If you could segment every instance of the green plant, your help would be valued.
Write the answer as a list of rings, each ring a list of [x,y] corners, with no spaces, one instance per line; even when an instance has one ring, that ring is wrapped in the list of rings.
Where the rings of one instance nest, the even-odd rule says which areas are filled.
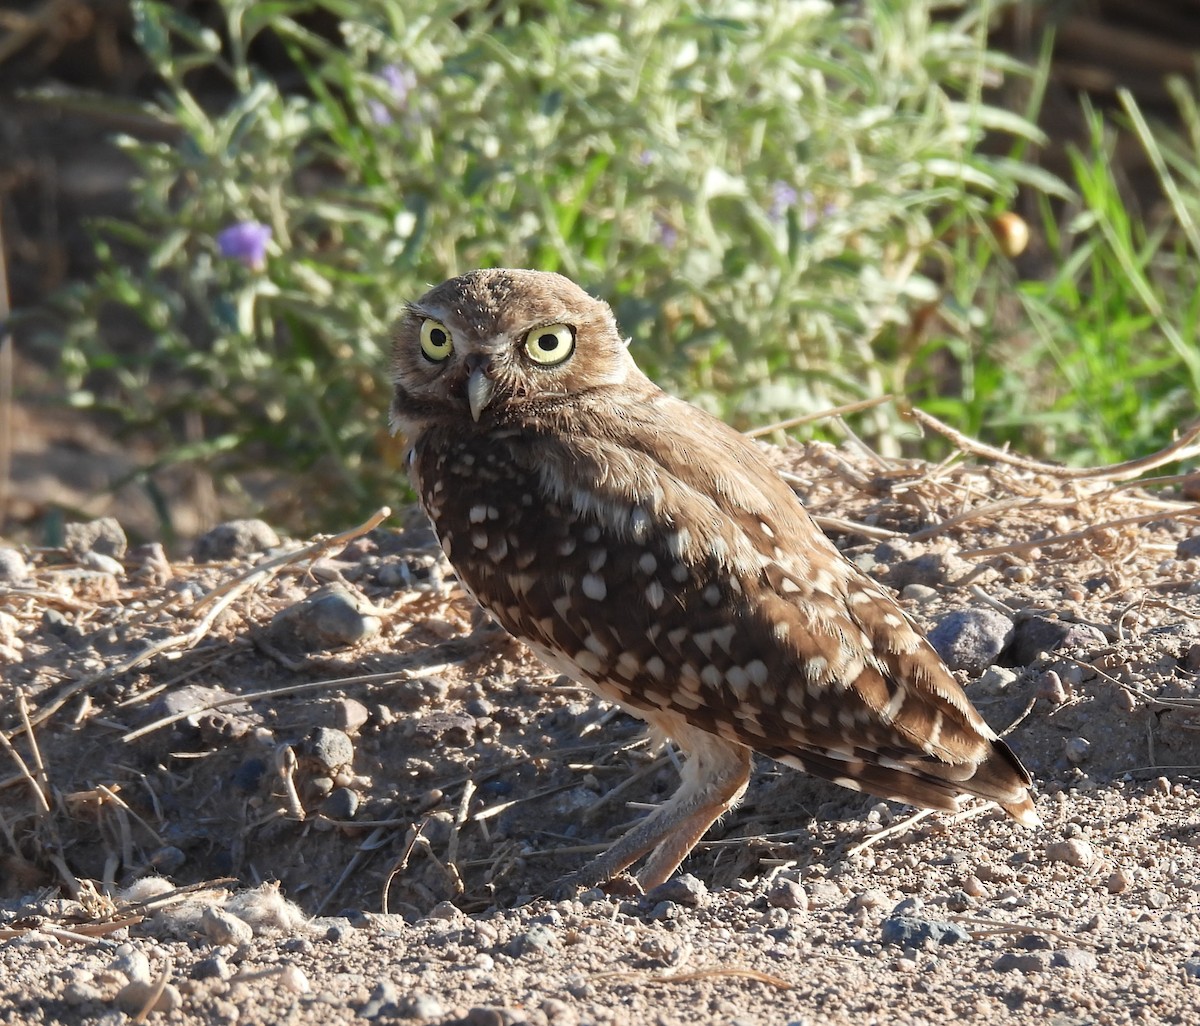
[[[137,36],[165,86],[151,111],[173,134],[171,141],[122,140],[138,168],[136,218],[96,227],[103,272],[72,295],[64,358],[78,403],[110,408],[172,458],[201,461],[227,485],[245,467],[264,463],[305,481],[303,508],[323,522],[339,520],[396,491],[397,457],[383,458],[388,323],[428,284],[475,266],[516,265],[563,271],[612,303],[642,365],[661,382],[745,426],[884,391],[893,384],[879,360],[907,330],[911,307],[939,297],[924,269],[963,261],[979,272],[994,259],[984,219],[1012,199],[1019,185],[1054,191],[1057,182],[1021,160],[982,151],[986,132],[1037,140],[1031,121],[982,102],[983,84],[1025,70],[986,46],[989,4],[886,0],[843,6],[814,0],[712,4],[681,0],[524,5],[488,0],[403,4],[389,0],[222,0],[223,23],[207,28],[166,3],[136,1]],[[269,227],[272,238],[261,261],[222,257],[215,236],[234,223]],[[879,440],[892,435],[894,414],[876,410],[866,432]],[[266,72],[259,54],[286,53]],[[181,423],[191,424],[188,446],[177,445]]]

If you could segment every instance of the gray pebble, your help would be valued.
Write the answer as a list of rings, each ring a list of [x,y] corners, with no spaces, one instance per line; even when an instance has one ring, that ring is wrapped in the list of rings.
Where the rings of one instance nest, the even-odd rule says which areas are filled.
[[[1191,979],[1200,982],[1200,956],[1194,956],[1185,960],[1183,964],[1183,969],[1186,976]]]
[[[222,561],[237,558],[264,551],[280,544],[280,539],[274,530],[261,519],[241,519],[226,522],[216,526],[196,540],[193,557],[199,562]]]
[[[187,861],[186,853],[177,846],[167,845],[154,850],[150,855],[148,861],[148,866],[157,873],[166,876],[170,876],[176,873]]]
[[[353,789],[341,787],[334,790],[324,801],[321,806],[322,813],[330,819],[339,820],[351,820],[356,813],[360,803],[360,797]]]
[[[122,973],[128,980],[147,982],[151,979],[149,960],[145,953],[127,943],[121,945],[117,950],[117,955],[109,965],[109,970]]]
[[[958,924],[903,915],[892,915],[883,921],[881,929],[881,939],[883,944],[904,947],[920,947],[928,941],[937,944],[947,944],[970,940],[970,934]]]
[[[893,564],[888,577],[888,583],[894,588],[902,590],[909,585],[915,585],[931,587],[946,584],[949,580],[962,576],[972,568],[965,560],[945,552],[928,552]]]
[[[363,703],[351,698],[340,698],[334,704],[334,721],[337,728],[352,734],[358,732],[367,722],[370,717],[370,713],[367,707]]]
[[[780,877],[773,881],[767,893],[767,901],[772,907],[805,911],[808,907],[808,896],[803,886],[798,881]]]
[[[954,611],[942,617],[928,635],[928,640],[951,669],[963,669],[977,675],[993,664],[1012,636],[1013,624],[1007,617],[989,607]]]
[[[810,880],[807,886],[807,891],[810,905],[823,906],[832,906],[841,904],[845,898],[842,891],[837,885],[830,881],[822,879]]]
[[[143,1012],[157,989],[157,984],[143,981],[131,981],[119,990],[115,999],[116,1005],[129,1016],[136,1016]],[[175,985],[167,983],[149,1010],[154,1012],[169,1013],[182,1007],[182,995]]]
[[[986,670],[972,686],[972,695],[981,695],[996,696],[1004,694],[1008,688],[1018,680],[1018,674],[1004,667],[993,665]]]
[[[214,955],[198,961],[193,965],[189,974],[191,978],[196,980],[213,979],[228,980],[232,976],[233,970],[226,960],[221,955]]]
[[[556,934],[545,925],[535,924],[528,930],[514,936],[506,947],[506,952],[514,957],[543,951],[553,948],[557,942]]]
[[[1067,840],[1049,843],[1046,847],[1046,856],[1050,861],[1063,863],[1082,868],[1088,867],[1095,861],[1096,855],[1094,848],[1086,839],[1075,837]]]
[[[321,588],[303,600],[283,610],[274,617],[267,630],[273,641],[286,648],[296,647],[304,651],[318,651],[354,645],[377,634],[382,626],[379,617],[367,612],[370,606],[365,597],[341,584],[332,584]]]
[[[1059,674],[1052,670],[1047,670],[1039,679],[1037,697],[1045,700],[1053,705],[1060,705],[1067,701],[1069,695]]]
[[[1165,892],[1159,889],[1150,889],[1145,896],[1145,903],[1147,907],[1154,909],[1162,909],[1167,907],[1170,903],[1170,896]]]
[[[1082,649],[1087,650],[1107,644],[1107,639],[1098,629],[1084,624],[1077,624],[1039,616],[1022,620],[1016,627],[1012,639],[1011,649],[1014,662],[1019,665],[1027,665],[1036,661],[1041,653]]]
[[[1176,558],[1181,559],[1190,559],[1200,557],[1200,533],[1181,540],[1177,543]]]
[[[922,603],[928,602],[938,597],[938,591],[934,588],[922,584],[912,583],[904,586],[901,590],[901,596],[904,600]]]
[[[993,969],[999,972],[1009,972],[1013,971],[1025,974],[1044,971],[1048,968],[1050,960],[1047,952],[1016,952],[1010,951],[1002,954],[993,963]]]
[[[421,718],[415,727],[414,739],[424,744],[436,747],[444,746],[463,747],[474,743],[477,726],[476,718],[464,713],[458,713],[435,711]],[[594,799],[594,795],[589,795],[589,799]]]
[[[0,547],[0,583],[12,585],[28,581],[28,569],[25,559],[18,550],[10,547]]]
[[[210,906],[204,909],[201,918],[201,928],[205,936],[214,944],[220,946],[247,946],[253,940],[253,932],[249,924],[231,913]]]
[[[117,520],[111,517],[106,517],[83,523],[68,523],[64,530],[64,545],[75,559],[82,560],[86,553],[92,552],[119,560],[124,556],[127,548],[127,539],[125,533]]]
[[[396,1015],[401,998],[399,991],[394,982],[385,979],[376,984],[367,1001],[358,1012],[359,1017],[371,1019],[382,1017],[392,1017]]]
[[[469,1010],[464,1022],[464,1026],[516,1026],[533,1022],[528,1013],[502,1007],[485,1006],[477,1006]]]
[[[414,992],[401,999],[396,1009],[396,1017],[411,1019],[441,1019],[445,1014],[442,1004],[436,997],[424,992]]]
[[[1055,951],[1052,955],[1051,966],[1089,972],[1096,970],[1098,966],[1098,958],[1093,952],[1083,949],[1071,948]]]
[[[117,578],[124,576],[124,565],[118,560],[105,554],[93,551],[87,551],[79,559],[80,565],[87,569],[112,575]]]
[[[354,745],[349,736],[343,731],[326,727],[318,727],[311,732],[304,744],[304,753],[328,773],[333,774],[344,767],[351,765],[354,758]]]
[[[1067,761],[1074,765],[1079,765],[1086,761],[1090,754],[1092,746],[1090,741],[1082,737],[1072,737],[1064,741],[1063,752]]]
[[[674,877],[651,889],[646,895],[647,901],[654,903],[669,901],[690,907],[698,907],[708,895],[708,887],[692,874],[683,874]]]

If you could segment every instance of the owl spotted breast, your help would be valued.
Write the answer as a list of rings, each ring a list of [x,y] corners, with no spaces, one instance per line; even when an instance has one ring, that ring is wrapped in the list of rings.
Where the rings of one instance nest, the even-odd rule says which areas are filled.
[[[445,552],[464,586],[501,624],[549,664],[650,723],[686,751],[683,781],[675,795],[576,875],[578,884],[602,883],[645,857],[637,879],[647,888],[667,879],[714,821],[739,801],[748,783],[752,751],[856,789],[928,808],[954,810],[961,794],[989,798],[1024,825],[1037,825],[1027,772],[977,713],[946,667],[889,595],[838,552],[752,443],[723,423],[660,390],[635,366],[608,306],[560,275],[522,270],[486,270],[449,280],[412,304],[395,331],[393,425],[409,441],[412,478]]]

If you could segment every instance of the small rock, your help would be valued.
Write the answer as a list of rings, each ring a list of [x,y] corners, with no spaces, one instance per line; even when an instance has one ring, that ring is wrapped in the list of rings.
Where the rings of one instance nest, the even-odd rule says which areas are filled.
[[[1106,887],[1109,893],[1122,893],[1128,889],[1132,882],[1130,878],[1123,869],[1118,868],[1109,875],[1106,881]]]
[[[554,947],[556,943],[556,934],[543,924],[535,924],[528,930],[514,936],[506,947],[506,952],[514,957],[543,951]]]
[[[919,917],[924,913],[925,903],[919,896],[913,896],[902,900],[891,910],[890,915],[895,916],[914,916]]]
[[[808,896],[804,888],[798,881],[780,877],[773,881],[767,893],[767,903],[773,907],[803,911],[808,909]]]
[[[1009,687],[1018,680],[1019,675],[1013,671],[1004,667],[994,665],[989,667],[972,686],[972,697],[981,695],[994,696],[1003,695]]]
[[[1010,951],[1002,954],[993,962],[993,969],[999,972],[1008,972],[1015,971],[1025,974],[1045,971],[1048,967],[1050,961],[1046,952],[1024,952],[1020,953]]]
[[[194,548],[194,557],[197,562],[215,562],[239,558],[280,545],[280,538],[271,527],[260,519],[240,519],[221,523],[197,539]]]
[[[1065,758],[1073,765],[1080,765],[1089,758],[1092,745],[1090,741],[1082,737],[1072,737],[1064,741],[1063,750]]]
[[[356,813],[360,803],[360,797],[352,788],[340,787],[332,791],[322,803],[321,808],[321,813],[330,819],[342,821],[352,819]]]
[[[311,988],[306,974],[300,969],[293,965],[287,965],[281,970],[278,976],[278,985],[280,989],[287,992],[301,994],[310,992]],[[441,1016],[440,1005],[438,1010],[432,1017]]]
[[[905,600],[920,603],[928,602],[938,597],[938,591],[934,588],[919,583],[911,583],[904,586],[901,590],[901,598]]]
[[[382,623],[379,617],[366,611],[372,606],[364,596],[342,584],[338,583],[322,587],[308,597],[276,614],[266,629],[271,640],[282,648],[313,652],[350,646],[372,637],[380,631]]]
[[[151,978],[149,959],[144,952],[127,943],[121,945],[117,950],[116,956],[108,966],[109,971],[122,973],[129,981],[149,982]]]
[[[854,910],[878,908],[888,901],[887,896],[881,889],[871,888],[855,896],[850,907]]]
[[[150,1011],[164,1013],[172,1012],[182,1007],[182,997],[178,987],[168,982],[154,1001],[150,1004],[158,988],[157,984],[143,981],[131,981],[119,990],[115,1000],[118,1007],[129,1016],[138,1016],[149,1006]]]
[[[0,584],[13,585],[24,583],[28,580],[28,569],[25,559],[18,550],[10,547],[0,547]]]
[[[219,955],[214,955],[197,961],[191,968],[190,977],[197,980],[210,979],[229,980],[234,972],[225,959]]]
[[[926,552],[912,558],[906,559],[892,564],[888,577],[889,586],[902,591],[910,585],[933,588],[965,575],[971,571],[972,567],[966,560],[946,552]]]
[[[995,661],[1013,635],[1013,622],[997,611],[987,607],[955,611],[943,616],[928,635],[928,640],[951,669],[963,669],[976,674],[981,673]]]
[[[358,1016],[370,1019],[385,1017],[392,1017],[396,1015],[401,998],[395,983],[387,979],[379,981],[371,992],[367,1002],[358,1011]]]
[[[333,775],[338,771],[353,764],[354,746],[349,736],[343,731],[326,727],[317,727],[310,733],[304,744],[304,754],[328,774]]]
[[[544,998],[539,1005],[540,1009],[546,1016],[549,1023],[565,1026],[578,1020],[569,1004],[557,998]]]
[[[963,913],[974,905],[972,896],[960,889],[948,892],[945,903],[947,908],[954,912]]]
[[[210,732],[216,729],[219,721],[226,728],[221,732],[225,737],[234,738],[243,736],[261,721],[246,703],[229,701],[237,697],[224,689],[195,684],[186,684],[166,691],[148,706],[144,719],[148,722],[164,717],[171,717],[186,714],[181,722],[190,728],[197,730],[207,728]],[[218,703],[222,703],[216,708],[211,708]]]
[[[1067,840],[1049,843],[1046,847],[1046,857],[1052,861],[1059,862],[1082,868],[1086,868],[1094,863],[1096,856],[1095,851],[1091,844],[1083,838],[1075,837]]]
[[[334,703],[334,721],[336,727],[350,734],[357,733],[367,722],[370,717],[370,712],[363,703],[351,698],[341,698]]]
[[[806,888],[810,905],[819,907],[840,905],[845,898],[841,888],[831,881],[823,879],[813,879],[808,883]]]
[[[883,944],[904,947],[920,947],[927,941],[937,944],[947,944],[970,940],[970,934],[958,924],[909,916],[892,915],[883,921],[881,929],[881,939]]]
[[[88,551],[81,556],[79,560],[81,566],[87,569],[112,575],[119,578],[124,575],[124,565],[118,560],[104,554],[92,551]]]
[[[436,711],[424,716],[415,727],[414,739],[431,746],[465,747],[474,743],[477,727],[477,723],[475,717],[462,713]],[[594,800],[594,796],[589,795],[589,800]]]
[[[708,887],[692,874],[683,874],[674,877],[651,889],[645,896],[648,902],[654,903],[668,901],[690,907],[698,907],[708,895]]]
[[[1200,557],[1200,533],[1181,540],[1178,542],[1176,550],[1176,558],[1181,559],[1191,559]]]
[[[443,1018],[445,1014],[442,1004],[436,997],[424,992],[414,992],[402,998],[396,1006],[395,1017],[409,1019],[423,1019],[430,1020]]]
[[[979,898],[984,897],[986,892],[982,882],[976,875],[970,875],[963,880],[962,885],[962,891],[966,894],[974,898]]]
[[[1098,957],[1092,952],[1084,949],[1072,948],[1067,948],[1056,951],[1052,954],[1051,963],[1052,967],[1065,968],[1081,971],[1090,972],[1096,970],[1098,966]]]
[[[1107,639],[1098,629],[1085,624],[1077,624],[1039,616],[1022,620],[1017,626],[1012,638],[1011,652],[1013,661],[1018,665],[1026,665],[1035,661],[1042,652],[1087,650],[1107,643]]]
[[[1060,705],[1067,701],[1069,695],[1059,674],[1052,670],[1048,670],[1040,676],[1037,696],[1053,705]]]
[[[1150,889],[1145,896],[1145,903],[1147,907],[1154,909],[1164,909],[1170,902],[1170,896],[1165,892],[1158,889]]]
[[[249,924],[231,913],[210,906],[205,908],[201,917],[201,928],[206,937],[215,945],[239,947],[251,943],[253,936],[253,932]]]
[[[147,867],[164,876],[173,876],[187,861],[186,853],[178,847],[171,845],[167,845],[154,850],[148,857]]]
[[[1200,956],[1194,956],[1185,960],[1183,964],[1183,969],[1186,977],[1196,982],[1200,982]]]
[[[127,548],[127,539],[125,533],[117,520],[111,517],[105,517],[84,523],[68,523],[64,530],[64,545],[73,558],[80,562],[89,551],[119,560],[124,556]]]
[[[489,1006],[478,1006],[470,1009],[464,1021],[465,1026],[510,1026],[514,1021],[510,1014],[506,1014],[508,1010]]]

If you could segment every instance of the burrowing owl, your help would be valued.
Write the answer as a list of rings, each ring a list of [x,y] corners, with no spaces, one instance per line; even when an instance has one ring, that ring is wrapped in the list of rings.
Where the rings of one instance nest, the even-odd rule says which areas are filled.
[[[551,666],[647,721],[687,752],[681,786],[674,796],[576,875],[579,884],[603,883],[647,855],[637,879],[646,887],[666,880],[714,821],[738,802],[748,785],[751,750],[851,788],[925,807],[954,810],[959,794],[992,799],[1023,825],[1038,824],[1025,769],[982,719],[942,662],[889,595],[839,554],[752,443],[718,420],[660,390],[634,364],[609,307],[560,275],[523,270],[474,271],[438,286],[411,305],[395,331],[393,427],[404,434],[419,498],[461,583],[501,624]]]

